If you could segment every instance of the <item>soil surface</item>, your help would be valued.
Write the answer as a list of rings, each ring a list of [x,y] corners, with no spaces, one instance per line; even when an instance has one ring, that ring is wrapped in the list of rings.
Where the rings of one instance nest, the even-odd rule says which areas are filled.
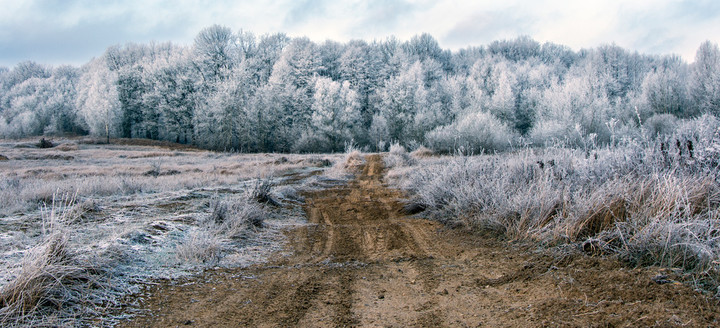
[[[672,271],[655,268],[630,269],[613,260],[580,255],[560,256],[510,244],[491,237],[486,238],[456,229],[447,229],[438,223],[401,214],[403,193],[383,185],[383,168],[381,155],[369,155],[356,179],[345,185],[310,193],[306,198],[305,208],[310,224],[288,231],[288,254],[263,265],[242,269],[209,271],[204,276],[158,287],[142,303],[148,313],[120,326],[125,327],[280,327],[291,326],[314,327],[528,327],[551,326],[606,327],[678,326],[697,327],[718,326],[719,308],[714,301],[684,285],[673,281]]]

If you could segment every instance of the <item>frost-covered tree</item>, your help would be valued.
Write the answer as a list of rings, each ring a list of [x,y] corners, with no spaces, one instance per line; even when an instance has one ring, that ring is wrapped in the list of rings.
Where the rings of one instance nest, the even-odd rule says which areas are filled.
[[[720,47],[716,44],[706,40],[698,49],[696,53],[695,61],[692,66],[690,91],[693,101],[700,112],[705,113],[720,114]]]
[[[12,91],[12,89],[26,81],[33,78],[40,79],[46,79],[51,76],[50,69],[47,67],[31,61],[19,62],[14,68],[2,74],[2,83],[0,83],[2,93],[0,93],[0,113],[9,114],[5,111],[12,110],[12,102],[18,91]]]
[[[689,66],[677,57],[644,56],[611,44],[576,52],[559,44],[539,43],[527,37],[493,42],[486,46],[470,47],[451,52],[442,48],[430,34],[422,34],[403,42],[392,36],[384,40],[316,43],[306,38],[290,38],[284,34],[256,35],[242,30],[235,33],[225,26],[214,25],[200,31],[191,46],[166,43],[130,44],[109,47],[101,57],[79,69],[68,67],[53,68],[32,62],[23,62],[10,69],[0,68],[0,132],[4,136],[22,136],[39,134],[88,133],[95,135],[159,139],[195,144],[206,148],[245,151],[333,151],[350,138],[360,145],[382,149],[393,140],[406,144],[431,143],[448,151],[461,144],[474,149],[500,149],[520,135],[539,145],[554,140],[574,145],[615,142],[618,136],[640,136],[641,123],[661,126],[661,121],[669,117],[682,120],[703,113],[718,114],[720,52],[717,45],[706,41],[699,49],[695,63]],[[494,134],[487,134],[487,127],[500,129]],[[351,118],[341,115],[349,110]]]
[[[251,140],[252,119],[249,114],[248,108],[255,91],[254,87],[251,82],[251,73],[242,62],[233,68],[232,72],[222,83],[218,83],[216,90],[200,106],[195,116],[197,135],[197,143],[206,148],[222,150],[234,150],[238,151],[247,150],[254,146]]]
[[[256,79],[259,85],[267,83],[273,70],[274,65],[278,60],[286,47],[290,44],[291,39],[286,34],[278,33],[279,34],[264,35],[260,37],[255,58],[257,74]]]
[[[92,61],[84,67],[84,71],[79,80],[76,104],[79,113],[90,134],[97,136],[105,136],[108,142],[111,136],[117,136],[119,132],[121,115],[120,107],[121,107],[116,86],[117,82],[117,74],[109,69],[104,59],[100,58]]]
[[[326,140],[328,145],[327,149],[334,151],[342,150],[345,143],[351,141],[359,127],[360,119],[360,106],[356,92],[352,90],[348,81],[341,83],[333,81],[330,78],[316,78],[314,89],[315,91],[313,98],[311,128],[322,139]]]
[[[25,61],[17,64],[8,72],[3,77],[4,81],[3,85],[8,89],[31,78],[49,78],[51,75],[51,71],[48,67],[32,61]]]
[[[77,94],[77,86],[80,75],[79,69],[71,66],[61,66],[53,70],[52,76],[50,80],[52,92],[46,102],[48,117],[48,122],[44,128],[43,134],[55,135],[67,133],[76,134],[85,132],[81,127],[77,125],[77,111],[75,101]]]
[[[77,69],[69,66],[61,66],[55,69],[34,64],[29,62],[18,64],[17,70],[7,72],[3,88],[7,88],[0,95],[3,104],[0,108],[0,119],[4,124],[0,134],[10,137],[21,137],[30,135],[74,133],[83,132],[76,123],[75,112],[76,85],[79,77]]]
[[[521,36],[513,40],[501,40],[495,41],[489,44],[487,49],[489,54],[505,58],[505,59],[516,62],[526,60],[535,57],[539,57],[541,54],[541,46],[538,42],[527,36]]]
[[[240,30],[236,35],[236,45],[235,45],[237,56],[237,61],[241,62],[249,58],[256,56],[258,50],[257,39],[253,33],[248,31]]]
[[[195,130],[195,116],[197,105],[197,82],[200,77],[192,62],[192,51],[187,50],[177,52],[154,62],[146,68],[145,82],[149,87],[143,99],[146,108],[155,110],[154,115],[145,115],[153,118],[148,121],[146,129],[151,136],[156,136],[161,139],[177,142],[188,143],[193,141]]]
[[[370,127],[374,110],[372,102],[378,86],[381,82],[380,76],[381,72],[381,59],[371,46],[363,41],[350,41],[339,59],[339,69],[340,79],[349,82],[351,86],[358,94],[360,105],[361,124],[366,129]]]
[[[264,112],[269,116],[272,122],[268,122],[272,127],[268,132],[271,137],[270,151],[290,151],[292,145],[309,126],[311,113],[313,79],[320,69],[319,61],[315,54],[316,46],[307,38],[294,39],[290,45],[284,49],[281,56],[273,67],[272,74],[262,92]]]
[[[488,108],[491,113],[506,124],[510,125],[514,125],[516,118],[516,112],[515,103],[517,90],[515,90],[516,82],[515,74],[506,66],[498,66],[500,67],[494,75],[492,95],[488,104]]]
[[[589,138],[594,139],[599,137],[604,141],[609,141],[610,133],[605,124],[612,118],[609,112],[612,107],[595,76],[588,74],[587,67],[573,73],[560,83],[554,83],[553,86],[544,91],[538,110],[536,123],[530,132],[530,136],[535,143],[540,145],[553,141],[566,141],[572,144],[581,144]]]
[[[569,47],[548,42],[541,45],[539,57],[545,65],[552,65],[555,70],[557,75],[563,75],[563,72],[570,68],[574,64],[578,57],[578,54],[573,51]]]
[[[653,114],[671,114],[677,117],[688,117],[694,115],[693,111],[689,106],[688,88],[686,84],[688,79],[688,74],[687,65],[678,57],[669,57],[664,60],[664,63],[652,71],[648,73],[642,85],[642,93],[648,104]]]
[[[215,25],[202,29],[195,38],[193,48],[195,55],[194,64],[198,70],[202,79],[201,84],[205,90],[211,90],[214,83],[225,78],[229,73],[233,66],[237,57],[236,41],[236,37],[232,32],[230,28],[218,25]]]
[[[639,91],[646,71],[646,63],[650,59],[645,59],[637,53],[630,53],[626,50],[614,44],[612,45],[605,45],[593,50],[587,59],[590,70],[587,74],[594,74],[592,78],[596,79],[610,101],[614,103],[625,97],[632,91]],[[580,62],[580,67],[584,64]]]
[[[113,46],[107,49],[104,56],[107,66],[117,75],[116,86],[122,114],[120,126],[120,136],[127,138],[136,137],[143,137],[156,138],[157,134],[152,124],[157,118],[157,113],[155,107],[146,107],[144,101],[144,95],[153,87],[146,84],[147,80],[146,74],[147,67],[155,61],[161,61],[172,54],[177,49],[171,43],[152,43],[148,45],[131,43],[123,46]]]
[[[37,135],[41,134],[45,123],[43,120],[46,116],[44,112],[44,101],[48,98],[51,91],[48,87],[47,79],[43,78],[31,77],[13,86],[4,96],[8,108],[2,112],[3,119],[8,122],[1,134],[7,137],[14,137],[14,138],[32,135]]]
[[[384,118],[387,128],[387,135],[394,141],[405,143],[411,140],[422,140],[421,131],[415,131],[414,126],[415,116],[420,109],[428,105],[427,98],[428,95],[424,85],[424,73],[420,62],[416,61],[415,63],[402,70],[400,74],[386,81],[385,85],[379,92],[380,101],[378,105],[380,115]]]
[[[318,71],[318,74],[336,81],[341,79],[341,71],[340,69],[341,63],[340,59],[345,51],[345,45],[338,42],[328,40],[318,46],[318,55],[320,62],[320,67]]]
[[[442,67],[448,70],[451,70],[450,65],[450,60],[451,56],[450,52],[442,49],[434,37],[427,33],[422,33],[424,34],[414,36],[409,40],[401,45],[402,49],[408,57],[410,61],[419,61],[423,62],[427,60],[433,60],[441,64]]]

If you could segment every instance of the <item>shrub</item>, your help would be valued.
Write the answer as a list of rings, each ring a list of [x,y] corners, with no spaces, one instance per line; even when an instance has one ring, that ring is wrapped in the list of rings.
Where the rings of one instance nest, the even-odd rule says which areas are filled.
[[[422,146],[421,146],[416,149],[410,153],[411,156],[417,158],[425,158],[434,156],[435,154],[432,150],[426,147]]]
[[[271,197],[271,192],[273,184],[271,179],[255,179],[251,187],[247,191],[247,198],[253,200],[259,203],[264,203],[272,205],[278,205],[276,201]]]
[[[326,137],[322,136],[312,133],[303,133],[299,139],[293,144],[292,151],[296,153],[327,153],[337,150],[332,148],[331,142]]]
[[[54,326],[58,324],[55,320],[64,321],[90,311],[92,305],[102,305],[92,303],[98,299],[91,296],[103,288],[107,288],[102,269],[91,265],[87,262],[81,261],[79,255],[69,250],[67,233],[55,233],[46,237],[43,243],[30,251],[23,261],[21,270],[17,278],[0,290],[0,322],[4,326],[26,323],[33,325],[45,325]]]
[[[391,170],[388,175],[394,177],[397,184],[410,191],[414,203],[425,209],[425,215],[452,226],[461,225],[497,234],[505,238],[533,240],[546,245],[572,244],[591,254],[616,253],[632,264],[653,264],[683,268],[693,272],[713,289],[720,284],[720,196],[720,133],[712,118],[695,120],[692,129],[682,126],[674,134],[658,140],[643,142],[625,140],[617,147],[597,149],[589,153],[568,148],[528,149],[511,154],[418,159],[418,166]]]
[[[209,212],[199,226],[189,231],[175,249],[176,255],[179,260],[212,265],[217,264],[223,257],[225,253],[233,247],[233,242],[245,240],[264,227],[264,223],[267,213],[257,201],[257,196],[252,196],[258,188],[251,188],[247,195],[224,200],[212,199],[209,204]],[[265,193],[270,194],[269,188]]]
[[[336,162],[331,168],[326,171],[326,175],[330,177],[337,178],[346,178],[350,175],[357,173],[358,170],[365,162],[364,156],[363,156],[361,151],[356,148],[353,143],[348,143],[350,144],[346,144],[346,150],[344,158]]]
[[[486,112],[476,112],[467,114],[462,118],[450,125],[438,128],[430,132],[426,136],[426,140],[430,148],[436,151],[446,153],[452,153],[461,148],[471,153],[478,153],[495,150],[500,151],[508,148],[513,142],[516,137],[508,126],[504,124],[491,114]]]
[[[224,239],[220,237],[213,231],[204,228],[192,230],[188,233],[182,243],[176,247],[176,254],[179,260],[201,263],[212,265],[216,264],[220,259],[222,250],[226,247]]]
[[[649,118],[644,122],[644,126],[649,136],[655,138],[655,137],[669,135],[675,132],[675,130],[677,127],[677,119],[674,115],[670,114],[657,114]]]
[[[390,146],[389,153],[383,157],[383,160],[386,168],[390,169],[390,168],[407,166],[412,164],[413,160],[408,153],[405,148],[398,143],[395,143]]]
[[[581,137],[568,122],[562,122],[555,120],[541,120],[535,123],[529,134],[529,137],[533,144],[540,146],[550,146],[557,143],[562,142],[569,145],[577,145],[581,143],[580,141]]]
[[[5,327],[16,326],[46,326],[51,327],[75,325],[118,297],[120,293],[112,288],[106,268],[110,265],[108,260],[102,260],[90,254],[74,251],[70,243],[70,235],[63,223],[73,221],[72,199],[65,197],[59,201],[54,198],[49,214],[43,217],[43,241],[37,246],[27,251],[22,263],[21,268],[14,280],[0,289],[0,325]]]
[[[37,145],[40,148],[50,148],[54,147],[54,144],[50,141],[44,138],[42,138]]]

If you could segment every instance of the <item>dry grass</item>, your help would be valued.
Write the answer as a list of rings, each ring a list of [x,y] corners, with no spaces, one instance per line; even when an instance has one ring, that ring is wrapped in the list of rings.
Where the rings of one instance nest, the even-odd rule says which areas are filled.
[[[395,143],[390,146],[389,151],[383,158],[386,168],[391,168],[409,166],[414,164],[414,160],[402,145]]]
[[[77,255],[68,250],[68,236],[62,233],[55,233],[47,237],[43,243],[30,251],[22,263],[22,269],[18,277],[0,290],[0,323],[5,327],[29,324],[33,326],[39,326],[43,325],[56,326],[58,320],[62,322],[81,314],[85,314],[91,308],[86,297],[91,294],[93,289],[101,288],[104,284],[101,270],[80,260]]]
[[[225,240],[219,237],[213,232],[203,229],[190,231],[183,242],[177,246],[176,252],[179,259],[186,261],[213,264],[217,263],[220,259],[222,250],[226,248]]]
[[[580,150],[563,148],[527,149],[508,154],[473,156],[435,157],[418,159],[416,164],[401,162],[399,154],[388,154],[392,168],[388,175],[390,181],[407,190],[414,196],[411,202],[425,209],[425,215],[453,226],[458,225],[495,233],[503,238],[518,240],[532,240],[544,245],[571,245],[590,254],[616,254],[632,265],[658,265],[683,268],[702,286],[715,292],[720,283],[720,157],[720,130],[716,127],[693,128],[690,135],[680,133],[667,140],[630,142],[611,148]],[[694,143],[693,152],[687,151],[689,142]]]
[[[326,176],[333,178],[346,179],[357,173],[359,169],[365,162],[365,160],[362,152],[351,144],[347,145],[344,157],[336,161],[332,167],[326,171]]]
[[[266,176],[280,176],[283,172],[312,166],[316,167],[328,165],[327,159],[319,159],[315,156],[298,155],[255,154],[249,155],[227,154],[183,149],[170,151],[152,146],[101,145],[77,143],[79,149],[75,151],[62,151],[55,148],[44,149],[32,148],[16,148],[17,142],[0,144],[0,151],[15,159],[3,162],[0,172],[0,198],[5,202],[0,208],[0,216],[35,209],[43,203],[47,203],[56,191],[75,193],[80,197],[105,197],[113,195],[129,195],[205,187],[216,187],[236,184],[240,181]]]
[[[79,149],[77,144],[73,143],[64,143],[55,147],[56,150],[65,151],[76,151]]]
[[[411,156],[417,158],[426,158],[430,157],[435,156],[435,152],[428,148],[423,146],[421,146],[416,149],[410,153]]]
[[[0,266],[0,282],[1,326],[54,326],[111,325],[119,319],[108,314],[122,305],[118,301],[121,296],[140,291],[138,286],[156,279],[170,279],[193,274],[209,266],[237,267],[259,262],[280,247],[283,236],[279,231],[284,225],[302,223],[296,188],[337,160],[339,156],[255,154],[249,155],[219,153],[151,144],[145,145],[98,144],[84,140],[55,139],[56,148],[39,149],[34,145],[38,140],[15,141],[0,140],[0,152],[12,159],[0,163]],[[75,195],[58,204],[55,195]],[[49,210],[42,211],[46,204],[54,204]],[[275,206],[279,201],[288,206]]]
[[[83,324],[82,319],[95,314],[97,309],[101,308],[114,301],[120,295],[111,288],[104,267],[107,262],[74,251],[70,243],[70,235],[65,223],[75,221],[74,198],[65,197],[60,200],[54,199],[51,207],[43,218],[43,235],[42,242],[28,251],[21,263],[21,269],[15,279],[0,289],[0,323],[3,327],[26,326],[41,327],[71,326]]]
[[[244,196],[225,200],[215,199],[210,201],[208,214],[198,227],[191,230],[176,248],[177,257],[184,261],[204,263],[211,265],[217,264],[232,248],[238,245],[232,241],[247,240],[264,227],[264,223],[269,215],[266,209],[261,205],[260,200],[255,196],[257,192],[250,188]]]

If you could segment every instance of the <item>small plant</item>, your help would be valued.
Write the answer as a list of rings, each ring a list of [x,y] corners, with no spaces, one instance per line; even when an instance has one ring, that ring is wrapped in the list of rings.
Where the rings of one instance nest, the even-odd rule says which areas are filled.
[[[424,146],[421,146],[416,149],[410,153],[411,156],[417,158],[426,158],[434,156],[435,154],[432,150]]]
[[[383,157],[384,163],[387,168],[402,167],[414,164],[414,160],[406,150],[403,146],[398,143],[393,143],[390,147],[389,153]]]
[[[209,212],[206,218],[200,222],[199,227],[193,229],[186,234],[184,239],[175,248],[176,257],[180,260],[211,265],[215,265],[222,260],[225,255],[235,243],[245,240],[264,227],[267,213],[258,199],[264,196],[270,201],[274,202],[270,196],[270,180],[257,179],[255,185],[248,189],[245,197],[235,197],[228,199],[213,198],[209,203]]]
[[[47,148],[51,148],[54,147],[54,144],[50,141],[44,138],[42,138],[37,145],[39,148],[43,148],[43,149]]]
[[[249,190],[248,188],[247,194],[248,198],[257,202],[266,204],[275,205],[279,204],[271,197],[271,193],[273,185],[272,179],[255,179]]]
[[[75,220],[70,217],[74,212],[71,207],[74,200],[66,195],[59,200],[54,195],[52,207],[43,214],[43,241],[38,245],[27,252],[16,278],[0,290],[0,326],[66,326],[92,313],[93,309],[114,298],[113,294],[103,292],[112,290],[108,284],[103,267],[102,261],[90,261],[87,254],[82,255],[74,250],[70,243],[70,234],[63,223]]]
[[[614,146],[598,147],[591,134],[586,138],[581,149],[560,147],[541,149],[527,149],[508,154],[417,159],[418,164],[403,168],[396,164],[404,152],[397,146],[388,156],[395,168],[387,174],[398,178],[396,183],[411,192],[413,203],[422,205],[423,215],[453,226],[460,225],[500,235],[504,238],[533,240],[546,245],[570,244],[591,255],[615,253],[631,264],[681,267],[700,281],[706,290],[720,287],[720,226],[717,222],[720,217],[720,168],[717,158],[720,141],[716,118],[703,117],[679,129],[674,134],[649,141],[617,140]],[[420,211],[418,207],[406,208],[406,213]]]
[[[176,254],[179,260],[202,263],[210,265],[216,264],[220,259],[222,250],[226,247],[224,239],[218,237],[214,232],[203,229],[198,229],[189,232],[184,241],[176,247]]]
[[[331,168],[326,171],[326,175],[331,177],[340,178],[347,178],[353,174],[355,174],[358,170],[365,162],[364,156],[363,156],[361,151],[356,148],[352,143],[346,143],[346,152],[344,157],[336,162]]]
[[[228,207],[227,203],[216,198],[215,198],[210,201],[210,220],[217,224],[222,224],[226,220],[228,213]]]
[[[150,176],[157,177],[161,175],[161,165],[162,165],[160,161],[153,161],[151,164],[151,169],[145,173],[146,176]]]

